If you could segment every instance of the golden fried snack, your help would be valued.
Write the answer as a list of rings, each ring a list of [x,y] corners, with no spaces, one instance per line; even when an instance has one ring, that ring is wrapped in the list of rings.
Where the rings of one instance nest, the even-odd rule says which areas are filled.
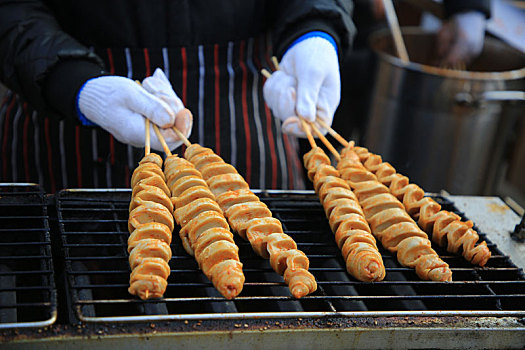
[[[398,246],[398,256],[402,265],[415,268],[418,276],[423,279],[442,281],[451,281],[451,272],[448,265],[440,259],[436,252],[431,247],[430,241],[426,238],[414,236],[401,241]]]
[[[429,279],[437,281],[451,281],[452,273],[447,264],[441,260],[435,251],[430,248],[430,242],[426,234],[421,230],[404,209],[403,205],[391,194],[388,188],[377,180],[376,176],[365,168],[362,164],[359,155],[349,146],[341,154],[342,158],[338,165],[338,169],[341,175],[347,182],[353,190],[363,210],[365,216],[375,237],[390,251],[397,254],[398,261],[405,266],[415,268],[418,275],[421,279]]]
[[[281,223],[278,219],[271,217],[265,217],[250,220],[250,224],[246,231],[246,235],[248,240],[251,244],[253,249],[257,254],[266,259],[270,259],[270,255],[267,247],[268,243],[268,237],[272,234],[276,233],[280,233],[284,234]]]
[[[204,212],[214,211],[218,213],[223,212],[215,201],[209,198],[200,198],[184,206],[178,208],[174,212],[174,216],[177,223],[183,228],[191,219]]]
[[[238,204],[250,202],[256,202],[260,199],[252,192],[248,189],[241,189],[234,191],[228,191],[221,194],[216,197],[217,202],[223,211],[225,212],[232,206]]]
[[[244,239],[246,239],[246,231],[249,226],[252,219],[261,218],[271,217],[272,214],[265,204],[259,201],[252,201],[250,202],[241,203],[230,206],[225,212],[225,214],[232,229],[240,235]]]
[[[274,270],[283,276],[293,296],[299,298],[315,291],[317,287],[314,276],[308,271],[308,259],[297,247],[292,238],[284,234],[281,223],[273,217],[271,211],[249,189],[248,185],[242,176],[238,174],[234,167],[226,163],[210,149],[194,144],[186,149],[185,156],[203,175],[210,189],[215,196],[232,229],[244,239],[248,239],[254,251],[261,256],[269,259]]]
[[[142,240],[147,239],[156,239],[171,245],[172,233],[166,225],[159,223],[153,222],[140,225],[137,229],[135,229],[128,239],[128,253],[130,253],[135,246]]]
[[[383,280],[386,273],[382,258],[377,249],[376,242],[364,217],[363,211],[347,182],[341,179],[338,171],[331,165],[328,157],[321,148],[317,147],[304,155],[304,163],[310,178],[314,183],[314,187],[325,210],[331,229],[335,236],[335,240],[343,255],[348,273],[359,280],[370,282]]]
[[[132,198],[129,209],[128,229],[130,233],[128,240],[129,263],[131,270],[129,293],[138,296],[142,299],[157,298],[162,297],[165,291],[170,270],[168,262],[171,258],[171,250],[169,246],[174,225],[172,213],[173,205],[169,197],[170,192],[165,183],[165,176],[161,169],[162,163],[160,156],[152,153],[144,157],[139,163],[132,176]]]
[[[228,224],[221,211],[204,211],[194,216],[186,225],[184,225],[180,231],[180,236],[184,247],[190,255],[194,256],[193,245],[203,233],[212,228],[221,228],[229,230]]]
[[[172,190],[177,182],[177,181],[183,177],[191,175],[195,175],[198,176],[198,170],[194,168],[185,168],[184,171],[178,172],[167,172],[165,173],[170,174],[166,181],[169,188]]]
[[[207,181],[209,187],[212,192],[216,196],[224,193],[230,191],[249,190],[249,186],[241,175],[236,173],[232,174],[221,174],[210,177]]]
[[[213,195],[207,186],[195,186],[185,190],[179,197],[172,197],[172,201],[175,207],[182,207],[198,199],[205,198],[214,199]]]
[[[409,178],[396,172],[395,168],[387,162],[383,162],[381,156],[371,153],[365,148],[355,146],[355,151],[359,156],[360,160],[369,171],[375,174],[378,180],[389,188],[390,192],[402,202],[406,210],[425,232],[431,235],[433,241],[441,246],[446,247],[448,252],[462,255],[469,262],[476,265],[484,266],[491,257],[491,253],[485,241],[479,242],[479,235],[472,228],[472,223],[461,221],[460,217],[453,213],[441,209],[440,205],[431,198],[424,196],[424,191],[418,185],[409,183]]]
[[[238,248],[235,244],[227,222],[221,210],[207,184],[203,179],[199,171],[189,162],[175,155],[167,157],[165,164],[165,174],[170,186],[173,196],[172,201],[175,206],[174,215],[176,221],[181,227],[179,234],[186,252],[195,258],[201,270],[223,296],[228,299],[236,297],[242,290],[245,279],[238,254]]]
[[[231,164],[223,163],[214,163],[209,166],[208,166],[204,168],[203,166],[203,171],[201,171],[201,173],[204,179],[207,180],[212,177],[217,175],[224,174],[229,174],[236,173],[237,171]]]
[[[170,186],[169,186],[172,196],[176,198],[180,196],[185,191],[190,188],[198,186],[202,187],[206,186],[206,182],[198,175],[193,174],[189,174],[185,176],[180,178]]]
[[[201,234],[197,237],[193,244],[193,250],[196,260],[201,260],[200,255],[204,249],[213,243],[219,241],[226,241],[234,243],[233,235],[228,228],[215,227],[206,230]]]
[[[155,153],[151,153],[149,154],[144,156],[139,162],[139,164],[150,163],[157,165],[157,167],[162,169],[163,162],[161,157],[157,154]]]
[[[152,186],[156,187],[160,189],[169,197],[171,193],[165,182],[161,177],[156,174],[152,174],[152,176],[144,178],[138,181],[136,185],[132,188],[132,198],[139,192],[146,188],[145,186]]]
[[[149,259],[161,259],[166,262],[171,259],[172,253],[169,245],[162,241],[152,238],[144,239],[137,243],[133,250],[131,252],[129,259],[130,266],[132,270],[137,266],[141,264],[144,260]]]
[[[155,202],[147,201],[143,201],[139,200],[141,203],[134,209],[130,213],[128,221],[128,229],[131,234],[138,227],[143,224],[154,222],[161,223],[167,226],[172,233],[174,227],[173,216],[166,207],[161,204]]]
[[[142,299],[158,298],[162,297],[167,286],[167,278],[170,273],[169,265],[163,259],[148,259],[137,266],[132,272],[130,278],[130,286],[128,290],[131,294],[139,296]]]
[[[141,180],[145,178],[157,175],[165,181],[164,175],[159,167],[154,163],[141,163],[134,171],[131,180],[131,184],[132,188]]]
[[[319,147],[315,147],[310,151],[303,156],[303,161],[304,165],[307,170],[308,177],[313,183],[314,178],[317,168],[321,165],[330,165],[331,163],[329,158],[323,150]]]
[[[147,185],[140,184],[141,189],[133,198],[130,203],[129,210],[130,212],[142,203],[142,202],[147,201],[158,203],[166,207],[170,212],[173,211],[173,205],[170,199],[163,190],[155,186]]]

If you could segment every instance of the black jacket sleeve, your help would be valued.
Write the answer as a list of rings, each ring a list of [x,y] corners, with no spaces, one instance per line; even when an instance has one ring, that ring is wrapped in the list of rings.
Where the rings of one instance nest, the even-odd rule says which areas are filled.
[[[335,40],[338,46],[339,58],[342,59],[351,46],[352,41],[355,34],[355,28],[351,18],[351,14],[353,7],[351,1],[333,0],[287,0],[285,1],[276,1],[273,7],[272,16],[272,21],[273,27],[272,34],[275,53],[279,59],[283,57],[285,51],[294,40],[306,33],[312,31],[323,31],[331,35]]]
[[[488,18],[491,16],[490,0],[460,0],[462,1],[454,0],[445,0],[444,2],[445,16],[448,18],[457,13],[474,10],[482,13]]]
[[[0,0],[0,78],[5,85],[24,97],[31,104],[39,110],[47,110],[57,112],[62,116],[73,116],[75,112],[75,104],[77,92],[84,82],[90,78],[104,74],[102,61],[88,49],[62,31],[49,9],[41,1],[33,0]]]

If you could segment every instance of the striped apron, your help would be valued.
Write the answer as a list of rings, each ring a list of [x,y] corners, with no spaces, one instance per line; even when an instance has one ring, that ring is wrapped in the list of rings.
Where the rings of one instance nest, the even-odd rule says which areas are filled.
[[[152,74],[157,67],[162,68],[172,83],[174,90],[194,115],[194,124],[190,141],[212,148],[226,161],[234,165],[245,178],[252,188],[271,189],[304,189],[303,168],[297,152],[297,138],[282,134],[280,121],[274,118],[264,101],[262,93],[263,79],[259,72],[262,68],[271,66],[268,41],[260,39],[250,39],[221,45],[154,49],[111,48],[94,50],[105,62],[111,74],[141,80]],[[59,121],[37,112],[19,96],[9,90],[3,99],[0,111],[0,144],[2,157],[0,175],[0,182],[32,182],[40,184],[46,191],[53,193],[63,188],[102,188],[129,187],[131,174],[145,150],[120,143],[110,134],[99,128],[85,127],[69,119]],[[184,151],[183,146],[173,152],[181,155]]]

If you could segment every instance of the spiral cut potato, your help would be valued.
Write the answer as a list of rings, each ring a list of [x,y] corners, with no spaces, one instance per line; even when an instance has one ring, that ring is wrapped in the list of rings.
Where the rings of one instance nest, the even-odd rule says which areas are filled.
[[[369,224],[374,235],[388,251],[397,254],[398,261],[404,266],[415,268],[417,274],[422,280],[447,281],[452,281],[452,273],[447,263],[440,259],[438,255],[432,248],[427,236],[417,225],[405,210],[402,203],[389,192],[388,188],[377,180],[376,176],[365,168],[361,163],[358,155],[354,152],[352,147],[348,147],[341,154],[341,160],[338,165],[338,169],[342,178],[348,183],[353,190],[363,210],[365,217]]]
[[[315,291],[317,287],[315,279],[309,271],[309,260],[303,252],[297,249],[296,242],[289,236],[284,233],[280,221],[272,217],[272,213],[258,197],[250,191],[248,185],[242,176],[238,174],[234,167],[226,163],[210,149],[194,144],[187,148],[185,156],[201,173],[226,217],[232,229],[243,238],[249,241],[254,251],[263,258],[269,258],[271,266],[275,271],[283,276],[285,281],[294,297],[300,298]]]
[[[221,209],[216,202],[214,196],[200,174],[191,163],[173,154],[165,160],[165,170],[168,186],[172,194],[172,201],[175,207],[174,215],[176,222],[182,227],[179,234],[185,250],[196,259],[202,271],[220,293],[227,299],[231,299],[237,296],[242,290],[245,279],[242,269],[242,264],[239,259],[238,248],[235,244],[227,222],[222,213]]]
[[[172,255],[170,246],[174,224],[172,213],[173,205],[169,197],[169,190],[166,185],[164,175],[162,171],[162,159],[156,154],[148,154],[140,161],[132,176],[131,182],[133,191],[129,209],[128,227],[130,234],[128,241],[129,262],[132,272],[130,278],[130,286],[128,290],[130,294],[139,296],[141,299],[158,298],[162,297],[167,287],[167,279],[170,273],[169,261]]]
[[[472,229],[473,223],[469,221],[463,222],[459,216],[449,211],[441,210],[441,206],[431,198],[424,196],[424,191],[418,185],[409,183],[409,178],[396,172],[395,168],[387,162],[383,162],[381,156],[371,153],[365,148],[355,146],[355,151],[366,168],[374,174],[381,183],[388,187],[391,193],[402,202],[406,210],[425,232],[431,235],[433,241],[437,244],[446,248],[449,253],[462,254],[466,260],[475,265],[484,266],[491,257],[491,253],[485,241],[478,243],[480,238],[476,231]]]
[[[341,249],[348,273],[360,281],[370,282],[383,280],[386,273],[382,258],[377,249],[376,241],[373,236],[355,195],[350,189],[347,183],[341,179],[338,171],[330,165],[330,159],[320,147],[316,147],[304,155],[304,165],[307,170],[309,178],[313,181],[315,190],[318,195],[323,206],[331,228],[334,234],[337,245]]]

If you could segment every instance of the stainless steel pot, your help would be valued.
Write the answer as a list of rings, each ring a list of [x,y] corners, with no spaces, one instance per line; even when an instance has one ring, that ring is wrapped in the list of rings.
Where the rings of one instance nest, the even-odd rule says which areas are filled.
[[[525,100],[525,55],[498,40],[487,37],[482,54],[465,70],[444,69],[435,66],[435,34],[416,28],[404,28],[403,35],[411,61],[407,66],[397,58],[390,33],[386,31],[377,32],[371,36],[371,46],[378,56],[376,78],[365,137],[365,145],[372,151],[382,155],[384,160],[391,162],[397,170],[428,191],[437,191],[444,189],[456,194],[487,194],[492,191],[492,185],[502,158],[503,150],[510,131],[519,117],[525,117],[525,102],[508,103],[512,100]]]

